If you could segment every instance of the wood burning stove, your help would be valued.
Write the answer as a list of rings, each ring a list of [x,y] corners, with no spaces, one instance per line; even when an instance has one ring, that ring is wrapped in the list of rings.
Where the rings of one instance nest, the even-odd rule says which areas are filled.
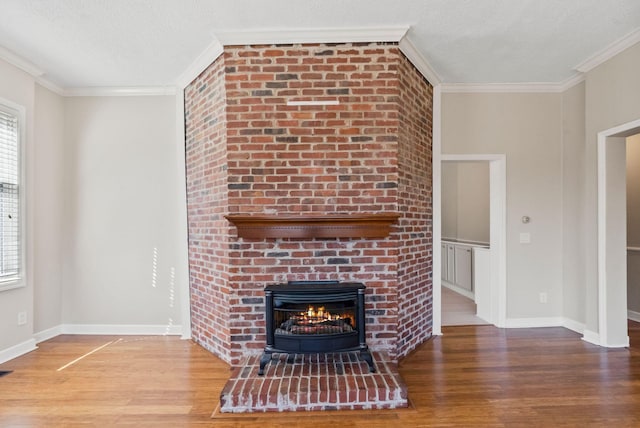
[[[366,344],[364,301],[365,286],[360,283],[341,283],[337,281],[291,281],[284,284],[268,285],[265,289],[266,332],[267,342],[261,361],[258,375],[263,375],[265,366],[271,359],[273,353],[299,354],[359,351],[362,359],[368,363],[371,372],[375,372],[373,360]]]

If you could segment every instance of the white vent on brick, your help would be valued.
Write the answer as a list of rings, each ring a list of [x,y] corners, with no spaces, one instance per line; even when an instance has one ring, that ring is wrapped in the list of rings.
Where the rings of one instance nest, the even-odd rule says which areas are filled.
[[[18,280],[20,276],[20,256],[21,252],[20,243],[20,200],[19,141],[19,120],[17,114],[0,106],[0,287],[6,282]]]
[[[336,105],[340,104],[338,100],[287,100],[287,106],[317,106]]]

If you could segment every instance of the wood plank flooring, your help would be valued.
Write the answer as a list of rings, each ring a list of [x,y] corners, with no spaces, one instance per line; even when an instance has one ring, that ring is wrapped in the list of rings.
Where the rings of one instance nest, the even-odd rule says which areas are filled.
[[[348,427],[494,426],[499,427],[640,427],[640,324],[630,322],[631,347],[627,349],[603,349],[582,341],[579,335],[563,328],[501,330],[491,326],[446,327],[443,336],[428,341],[400,363],[400,371],[409,389],[410,408],[393,410],[277,413],[242,415],[232,415],[215,412],[220,393],[230,373],[229,366],[191,342],[172,337],[61,336],[40,344],[38,350],[1,365],[0,370],[14,370],[0,379],[0,427],[142,426],[289,427],[314,425]]]

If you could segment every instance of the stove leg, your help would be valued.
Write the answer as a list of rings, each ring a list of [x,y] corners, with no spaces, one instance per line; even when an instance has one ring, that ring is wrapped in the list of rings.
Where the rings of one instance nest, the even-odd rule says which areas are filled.
[[[269,363],[272,357],[272,353],[271,352],[267,352],[265,351],[262,356],[260,360],[260,364],[258,374],[260,376],[264,375],[264,370],[265,366]]]
[[[360,352],[360,358],[366,362],[367,362],[368,366],[369,366],[369,370],[371,373],[375,373],[376,371],[371,353],[367,350],[363,350],[361,351]]]

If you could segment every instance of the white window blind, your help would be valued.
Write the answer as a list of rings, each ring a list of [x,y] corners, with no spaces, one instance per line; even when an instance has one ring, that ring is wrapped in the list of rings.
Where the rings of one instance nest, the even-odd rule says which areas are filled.
[[[20,142],[18,114],[0,107],[0,284],[19,279],[21,274],[20,270],[21,266],[20,211],[20,169],[19,154]]]

